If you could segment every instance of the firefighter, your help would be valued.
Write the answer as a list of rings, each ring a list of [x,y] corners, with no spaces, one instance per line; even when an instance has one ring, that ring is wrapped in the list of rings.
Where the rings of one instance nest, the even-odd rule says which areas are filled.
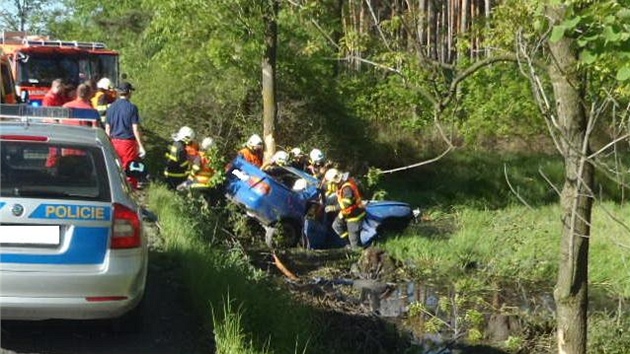
[[[196,158],[192,161],[188,187],[192,190],[203,191],[212,187],[212,178],[215,172],[211,165],[212,150],[214,146],[214,140],[209,137],[205,137],[201,143],[199,153]]]
[[[355,180],[348,177],[348,173],[342,173],[335,168],[331,168],[325,174],[324,181],[336,184],[338,188],[336,192],[337,198],[337,203],[326,205],[325,210],[326,213],[337,213],[332,225],[334,231],[342,238],[348,237],[350,248],[355,249],[361,246],[360,235],[361,225],[366,213],[359,188]]]
[[[170,188],[175,189],[183,182],[185,182],[189,174],[190,162],[187,155],[186,146],[192,142],[195,136],[194,130],[187,126],[184,126],[179,129],[178,133],[172,135],[173,143],[169,146],[168,150],[165,154],[166,162],[164,173],[167,183]]]
[[[106,117],[106,112],[111,103],[115,100],[116,95],[112,94],[113,90],[111,81],[107,78],[102,78],[96,83],[97,90],[92,97],[90,101],[93,107],[98,111],[102,121],[104,124]]]
[[[200,154],[200,147],[199,143],[195,140],[191,140],[185,147],[187,157],[191,164],[199,158]]]
[[[287,166],[289,163],[289,155],[287,152],[280,150],[275,153],[269,161],[269,162],[264,163],[261,167],[261,169],[265,171],[269,171],[279,167]]]
[[[324,153],[319,149],[316,148],[311,150],[309,154],[309,159],[307,168],[307,172],[316,178],[321,180],[323,178],[328,167],[325,157]]]
[[[299,147],[295,147],[290,150],[289,153],[290,166],[303,171],[306,171],[308,164],[308,160],[307,158]]]
[[[238,156],[240,156],[250,163],[258,167],[261,167],[263,162],[263,142],[260,136],[255,134],[248,139],[244,147],[238,152]]]

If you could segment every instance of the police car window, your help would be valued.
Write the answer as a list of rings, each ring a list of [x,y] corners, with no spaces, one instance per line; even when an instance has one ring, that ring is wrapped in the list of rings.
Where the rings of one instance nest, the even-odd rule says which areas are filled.
[[[5,197],[88,200],[93,201],[110,201],[109,187],[103,154],[98,148],[72,145],[52,145],[19,141],[2,141],[0,147],[1,162],[0,171],[0,196]]]

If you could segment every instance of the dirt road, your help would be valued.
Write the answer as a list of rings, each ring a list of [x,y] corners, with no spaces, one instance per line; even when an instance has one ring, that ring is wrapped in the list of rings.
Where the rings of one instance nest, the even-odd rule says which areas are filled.
[[[2,329],[0,345],[0,353],[55,354],[59,353],[70,354],[174,354],[178,353],[203,354],[213,353],[212,332],[202,329],[199,319],[188,305],[186,290],[178,277],[177,263],[159,251],[159,240],[153,228],[149,225],[148,229],[150,241],[150,263],[147,282],[145,311],[143,328],[136,333],[119,333],[112,331],[110,323],[101,321],[82,321],[2,322]]]

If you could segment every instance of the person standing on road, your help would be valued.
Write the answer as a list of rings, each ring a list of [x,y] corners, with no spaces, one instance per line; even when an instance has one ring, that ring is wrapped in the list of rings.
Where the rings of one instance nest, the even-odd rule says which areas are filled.
[[[112,86],[111,81],[107,78],[101,78],[96,84],[97,90],[91,99],[91,103],[93,107],[98,111],[101,117],[101,119],[105,124],[106,116],[106,112],[108,108],[113,101]]]
[[[337,203],[328,205],[324,208],[326,213],[339,212],[333,222],[332,226],[335,232],[342,238],[348,237],[351,249],[355,249],[361,246],[360,233],[362,222],[366,214],[365,207],[363,206],[361,194],[357,184],[353,178],[349,178],[347,173],[342,173],[333,167],[325,172],[324,181],[336,184],[338,186],[337,191]]]
[[[73,100],[65,103],[62,107],[66,108],[87,109],[93,111],[96,117],[98,117],[97,111],[93,108],[89,99],[92,93],[90,86],[86,84],[80,84],[76,90],[76,98]],[[79,125],[96,127],[100,127],[100,121],[96,120],[94,122],[86,121],[80,121],[74,120],[68,119],[70,120],[62,120],[62,124]]]
[[[144,157],[146,154],[141,138],[140,125],[140,119],[137,106],[130,101],[134,88],[129,82],[124,82],[117,88],[118,94],[118,99],[107,109],[106,118],[105,131],[110,138],[117,153],[121,159],[123,169],[127,170],[130,163]],[[138,188],[138,180],[133,177],[128,177],[129,181],[134,188]]]
[[[53,80],[49,91],[45,95],[42,101],[42,106],[53,107],[59,107],[63,105],[66,101],[63,83],[62,78]]]

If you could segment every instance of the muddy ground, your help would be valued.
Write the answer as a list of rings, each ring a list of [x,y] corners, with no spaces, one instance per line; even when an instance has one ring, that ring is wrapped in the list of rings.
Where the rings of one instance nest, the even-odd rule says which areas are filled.
[[[329,328],[331,335],[344,338],[339,344],[342,352],[371,353],[391,353],[408,352],[412,353],[505,354],[502,350],[484,345],[467,345],[463,339],[453,340],[447,336],[442,337],[424,333],[422,321],[409,316],[409,305],[415,301],[427,304],[436,299],[437,294],[415,284],[403,265],[398,263],[382,250],[373,247],[360,251],[351,251],[346,249],[326,250],[308,250],[294,249],[288,250],[250,249],[249,254],[256,265],[270,274],[278,284],[292,293],[294,297],[318,310],[325,318],[323,325]],[[499,331],[504,330],[508,323],[498,323]]]

